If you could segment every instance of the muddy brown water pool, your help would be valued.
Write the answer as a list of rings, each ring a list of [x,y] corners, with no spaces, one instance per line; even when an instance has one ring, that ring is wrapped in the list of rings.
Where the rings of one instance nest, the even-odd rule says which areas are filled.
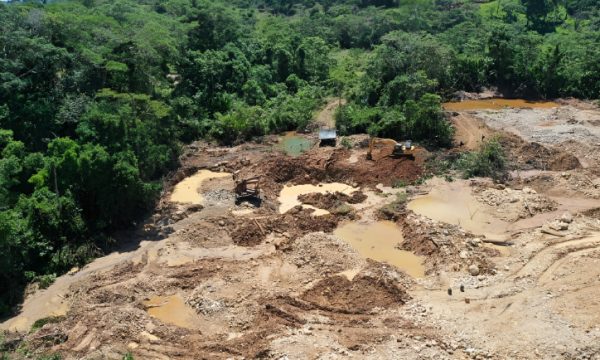
[[[489,214],[484,210],[484,206],[476,200],[471,191],[471,189],[467,182],[463,181],[446,182],[443,179],[435,178],[428,181],[428,185],[432,185],[430,192],[426,195],[418,197],[408,203],[407,208],[418,214],[434,220],[460,226],[464,229],[477,235],[484,235],[489,238],[495,239],[499,239],[503,238],[510,225],[509,223],[501,220]]]
[[[198,190],[204,181],[212,179],[232,176],[232,173],[220,172],[214,172],[209,170],[203,169],[191,176],[186,178],[177,184],[176,185],[170,198],[172,202],[192,204],[202,204],[202,197]]]
[[[487,110],[485,109],[498,110],[508,107],[513,108],[540,108],[544,109],[558,107],[558,103],[547,101],[530,101],[522,99],[508,99],[494,98],[492,99],[469,100],[458,102],[449,102],[443,104],[444,109],[450,111]]]
[[[171,296],[154,296],[144,303],[146,307],[148,314],[160,320],[165,323],[174,325],[185,328],[194,329],[198,327],[198,318],[194,310],[185,303],[181,295],[176,294]]]
[[[315,209],[314,216],[324,215],[329,213],[328,211],[314,207],[310,205],[304,205],[298,200],[298,196],[311,193],[323,193],[332,192],[330,193],[340,192],[349,195],[353,192],[360,189],[341,183],[324,183],[318,185],[306,184],[302,185],[288,186],[284,187],[281,191],[278,199],[280,203],[279,212],[283,214],[297,205],[301,205],[305,208]]]
[[[398,249],[396,246],[403,241],[403,237],[401,229],[394,223],[389,221],[381,221],[369,224],[355,223],[350,223],[343,225],[335,230],[334,234],[348,243],[360,254],[364,257],[379,261],[385,262],[396,267],[414,277],[419,278],[424,277],[425,271],[422,258],[410,252]]]

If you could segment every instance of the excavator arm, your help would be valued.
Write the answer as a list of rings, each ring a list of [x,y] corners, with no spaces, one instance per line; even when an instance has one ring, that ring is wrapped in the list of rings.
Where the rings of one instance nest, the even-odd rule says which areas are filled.
[[[399,143],[392,139],[381,138],[371,137],[369,141],[369,148],[367,154],[367,160],[373,160],[372,155],[373,148],[378,144],[389,145],[393,147],[392,155],[400,157],[408,157],[414,159],[413,153],[415,148],[410,140],[403,143]]]
[[[375,145],[383,144],[384,145],[390,145],[395,147],[397,144],[396,140],[382,138],[371,137],[369,141],[369,148],[367,154],[367,160],[372,160],[372,152]]]

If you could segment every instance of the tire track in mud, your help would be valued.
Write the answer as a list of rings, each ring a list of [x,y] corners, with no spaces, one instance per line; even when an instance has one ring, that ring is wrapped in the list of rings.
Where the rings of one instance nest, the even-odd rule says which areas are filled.
[[[542,285],[546,285],[555,280],[552,279],[552,275],[567,262],[575,257],[591,253],[600,250],[600,247],[592,247],[590,248],[584,249],[577,251],[571,252],[552,264],[538,279],[538,284]]]
[[[566,257],[578,252],[593,249],[600,247],[600,234],[596,233],[582,239],[575,239],[562,242],[547,247],[532,256],[524,266],[511,276],[506,279],[516,281],[525,278],[531,278],[535,279],[536,283],[540,281],[543,276],[552,268],[552,266]]]
[[[526,264],[511,274],[499,279],[497,283],[488,287],[486,291],[472,297],[471,301],[506,298],[517,296],[528,290],[538,287],[539,285],[548,284],[551,280],[545,281],[550,277],[552,272],[559,267],[563,260],[570,256],[587,251],[592,251],[600,249],[600,233],[595,232],[583,238],[573,239],[553,244],[544,248],[531,256]]]

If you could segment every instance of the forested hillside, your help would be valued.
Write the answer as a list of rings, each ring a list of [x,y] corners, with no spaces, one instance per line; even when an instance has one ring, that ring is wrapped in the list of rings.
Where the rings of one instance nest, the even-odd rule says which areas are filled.
[[[489,2],[466,0],[233,0],[229,1],[189,0],[76,0],[70,1],[0,3],[0,262],[0,313],[7,313],[21,298],[24,285],[33,281],[49,283],[53,277],[112,248],[114,231],[131,226],[151,209],[159,195],[162,177],[176,166],[181,145],[203,137],[228,145],[250,140],[266,134],[305,128],[327,96],[340,96],[349,102],[336,113],[337,126],[343,134],[365,132],[396,138],[408,137],[433,146],[449,146],[453,131],[443,117],[440,104],[458,90],[478,91],[485,87],[496,87],[507,96],[534,98],[578,97],[594,99],[600,97],[600,7],[595,0],[498,0]]]

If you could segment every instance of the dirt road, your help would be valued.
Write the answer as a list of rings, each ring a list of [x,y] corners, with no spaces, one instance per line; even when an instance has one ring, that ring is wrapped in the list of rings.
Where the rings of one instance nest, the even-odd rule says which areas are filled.
[[[324,108],[319,111],[314,121],[319,127],[331,128],[335,128],[335,112],[339,106],[345,105],[347,103],[346,99],[340,98],[336,98],[328,100]]]

